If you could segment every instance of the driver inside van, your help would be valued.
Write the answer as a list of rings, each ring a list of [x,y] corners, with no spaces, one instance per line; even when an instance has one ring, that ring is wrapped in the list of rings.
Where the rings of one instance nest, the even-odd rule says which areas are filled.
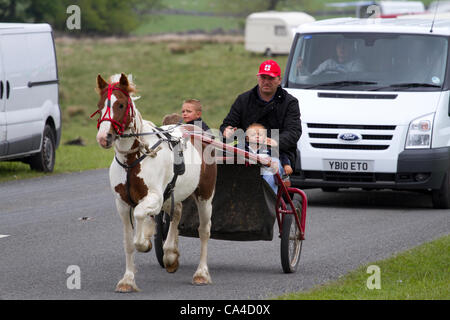
[[[363,71],[363,65],[360,59],[355,59],[352,57],[353,49],[353,41],[342,39],[336,43],[336,54],[334,58],[330,58],[326,60],[319,65],[316,70],[312,72],[312,75],[316,75],[320,74],[324,72],[342,72],[342,73]]]

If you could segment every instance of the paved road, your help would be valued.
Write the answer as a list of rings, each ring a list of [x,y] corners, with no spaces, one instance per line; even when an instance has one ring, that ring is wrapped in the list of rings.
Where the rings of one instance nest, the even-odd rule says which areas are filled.
[[[307,238],[305,242],[298,272],[290,275],[282,273],[279,255],[279,240],[276,236],[273,241],[241,242],[211,240],[209,244],[209,266],[214,284],[206,287],[193,287],[190,282],[199,260],[199,239],[180,237],[181,265],[176,274],[169,274],[158,265],[154,252],[136,254],[137,283],[143,292],[125,295],[114,293],[114,288],[124,271],[124,260],[121,223],[114,207],[106,169],[86,172],[51,176],[28,180],[8,182],[0,185],[0,299],[246,299],[265,299],[290,291],[303,290],[336,278],[363,264],[388,257],[396,253],[450,233],[450,210],[435,210],[431,208],[431,201],[426,195],[402,192],[368,192],[352,190],[335,193],[324,193],[318,190],[306,190],[310,203],[307,221]],[[81,289],[67,289],[67,267],[77,265],[81,272]],[[88,216],[89,220],[79,220]]]

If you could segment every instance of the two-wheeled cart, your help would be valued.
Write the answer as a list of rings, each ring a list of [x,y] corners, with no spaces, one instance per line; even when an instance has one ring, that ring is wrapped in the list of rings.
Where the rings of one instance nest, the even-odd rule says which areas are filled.
[[[303,191],[285,184],[278,172],[275,176],[279,191],[275,193],[261,175],[261,168],[270,164],[270,157],[263,157],[215,140],[199,133],[187,132],[192,138],[214,147],[220,152],[220,156],[216,156],[217,170],[217,179],[215,193],[212,203],[211,232],[211,239],[243,241],[273,240],[273,224],[277,221],[280,240],[280,249],[282,269],[286,273],[291,273],[296,271],[300,258],[302,243],[305,238],[305,227],[307,204],[307,197]],[[194,199],[188,198],[183,203],[182,217],[179,226],[179,236],[198,237],[198,230],[199,223],[196,205]],[[155,237],[155,251],[159,263],[163,268],[163,246],[169,227],[170,219],[168,213],[162,212],[156,216],[157,230]]]

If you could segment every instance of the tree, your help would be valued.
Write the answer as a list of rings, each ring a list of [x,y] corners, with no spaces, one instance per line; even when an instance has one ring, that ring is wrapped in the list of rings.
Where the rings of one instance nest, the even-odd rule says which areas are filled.
[[[54,29],[59,29],[65,25],[66,13],[66,1],[42,0],[28,0],[29,4],[25,11],[26,16],[29,22],[39,23],[40,22],[46,22],[52,25]]]
[[[5,22],[25,22],[24,8],[28,5],[29,0],[0,0],[0,21]]]
[[[45,22],[51,24],[55,30],[66,31],[66,21],[69,16],[66,12],[67,8],[71,5],[76,5],[80,7],[81,13],[81,26],[80,33],[113,34],[125,35],[132,31],[137,27],[141,20],[141,13],[161,6],[162,0],[129,0],[127,1],[119,0],[19,0],[0,0],[0,19],[4,22]]]
[[[284,1],[282,0],[269,0],[268,3],[268,8],[266,9],[271,10],[276,10],[277,6],[280,1]]]

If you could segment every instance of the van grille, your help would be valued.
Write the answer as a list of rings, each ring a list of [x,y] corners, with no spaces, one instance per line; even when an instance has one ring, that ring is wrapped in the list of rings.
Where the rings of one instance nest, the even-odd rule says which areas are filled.
[[[342,93],[337,93],[319,92],[317,97],[324,98],[335,98],[356,99],[395,99],[397,98],[397,94],[364,94]]]
[[[374,134],[369,135],[363,134],[362,137],[363,140],[392,140],[393,135],[372,135]],[[309,137],[312,138],[332,139],[336,139],[338,138],[338,134],[317,133],[309,133]]]
[[[388,125],[363,125],[341,124],[327,124],[313,123],[309,123],[307,124],[308,128],[314,128],[335,129],[358,129],[377,130],[395,130],[396,126]]]
[[[335,124],[307,123],[309,141],[313,148],[324,149],[360,150],[385,150],[389,148],[396,126],[390,125],[375,125]],[[357,141],[344,141],[338,138],[341,133],[350,133],[357,134],[361,139]]]
[[[383,150],[387,149],[390,145],[364,145],[336,144],[329,144],[311,143],[311,146],[315,148],[326,149],[343,149],[364,150]]]
[[[343,172],[321,171],[303,171],[305,179],[317,179],[325,181],[342,182],[367,182],[371,183],[376,182],[389,182],[393,183],[397,181],[405,181],[397,177],[395,173],[373,173],[351,172]]]

